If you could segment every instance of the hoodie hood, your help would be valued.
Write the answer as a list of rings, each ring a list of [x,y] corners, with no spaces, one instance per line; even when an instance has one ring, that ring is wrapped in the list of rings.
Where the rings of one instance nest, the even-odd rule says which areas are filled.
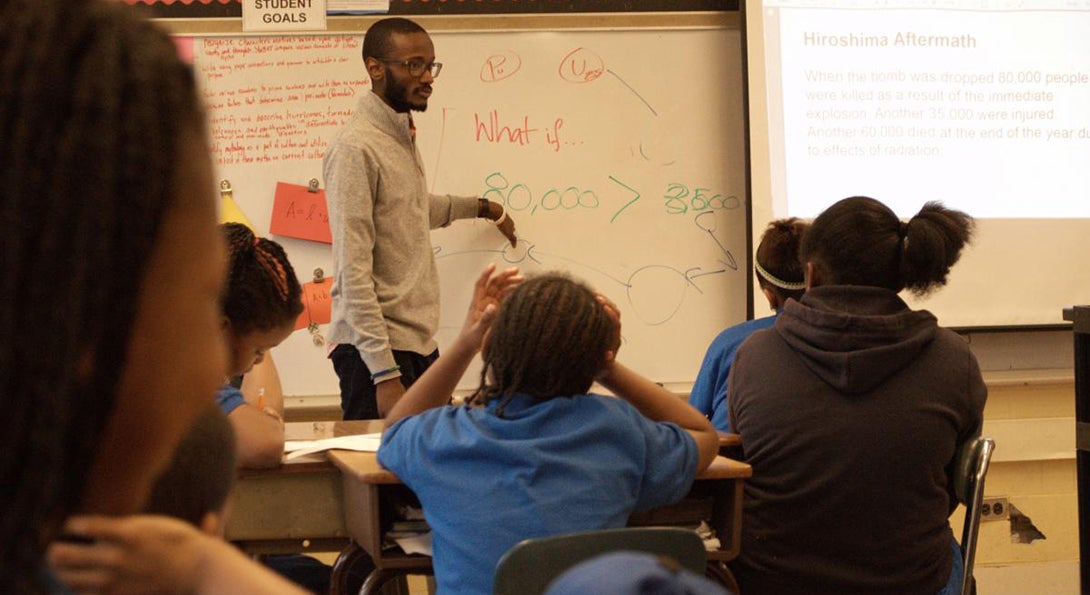
[[[789,300],[774,328],[798,355],[813,373],[840,392],[846,394],[861,394],[871,390],[913,361],[934,338],[938,327],[936,318],[928,311],[913,311],[892,291],[874,286],[818,286],[806,292],[800,301]]]

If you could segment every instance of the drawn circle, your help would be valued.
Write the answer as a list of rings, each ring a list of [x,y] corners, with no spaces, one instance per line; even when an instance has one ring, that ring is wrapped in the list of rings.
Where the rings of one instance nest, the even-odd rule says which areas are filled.
[[[560,193],[554,188],[552,188],[543,195],[540,202],[540,206],[544,209],[550,211],[557,209],[560,205]]]
[[[596,208],[601,204],[596,194],[593,190],[586,190],[579,194],[579,206],[590,209]]]
[[[579,189],[573,186],[569,186],[560,194],[560,204],[564,209],[569,210],[579,206]]]
[[[722,208],[728,210],[733,210],[739,208],[740,204],[739,198],[735,195],[730,195],[722,199]]]
[[[497,54],[493,54],[488,57],[482,65],[480,73],[480,80],[487,83],[492,83],[501,81],[514,75],[521,67],[521,57],[512,50],[505,50]]]
[[[592,51],[585,48],[579,47],[570,52],[561,60],[558,70],[559,76],[565,81],[579,84],[591,82],[600,77],[606,71],[602,58]]]
[[[629,279],[627,293],[635,315],[646,324],[653,326],[668,322],[680,309],[690,282],[682,272],[664,265],[650,265],[637,269]]]
[[[509,243],[505,243],[502,255],[503,259],[508,263],[513,264],[521,263],[529,256],[529,252],[533,245],[524,240],[520,240],[517,245],[513,247]]]
[[[521,211],[529,207],[533,200],[531,191],[523,184],[520,183],[513,186],[508,193],[506,203],[512,210]]]

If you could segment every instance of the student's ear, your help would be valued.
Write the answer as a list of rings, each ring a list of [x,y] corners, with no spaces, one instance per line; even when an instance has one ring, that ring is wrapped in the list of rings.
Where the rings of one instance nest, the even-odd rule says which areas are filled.
[[[822,275],[818,266],[812,261],[808,261],[805,265],[805,282],[806,290],[819,286],[823,283]]]
[[[769,308],[775,311],[781,308],[783,304],[779,296],[773,291],[767,287],[762,285],[761,290],[768,302]]]
[[[231,323],[229,318],[225,315],[221,317],[220,325],[222,332],[229,333],[231,329]]]

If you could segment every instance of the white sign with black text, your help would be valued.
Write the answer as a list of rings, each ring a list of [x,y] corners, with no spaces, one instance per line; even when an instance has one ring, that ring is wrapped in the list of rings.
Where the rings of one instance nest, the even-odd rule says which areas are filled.
[[[243,31],[300,31],[323,30],[327,28],[326,22],[327,4],[326,0],[243,0]]]

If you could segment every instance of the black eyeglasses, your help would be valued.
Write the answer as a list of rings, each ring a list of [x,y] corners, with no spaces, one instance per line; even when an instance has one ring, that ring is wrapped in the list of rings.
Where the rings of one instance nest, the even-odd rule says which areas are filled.
[[[385,63],[398,64],[406,68],[410,75],[414,77],[422,77],[425,71],[430,71],[432,78],[437,78],[442,69],[442,63],[438,62],[425,63],[422,59],[399,60],[376,58],[378,60]]]

